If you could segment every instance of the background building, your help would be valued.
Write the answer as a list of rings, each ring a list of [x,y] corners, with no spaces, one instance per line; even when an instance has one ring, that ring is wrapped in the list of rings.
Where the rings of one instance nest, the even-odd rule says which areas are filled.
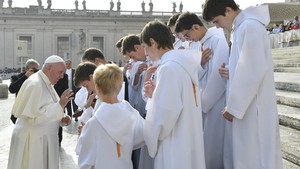
[[[4,8],[0,5],[0,73],[8,69],[20,69],[21,65],[29,58],[34,58],[42,64],[47,57],[54,54],[58,55],[65,59],[71,59],[75,67],[79,62],[84,50],[89,47],[95,47],[101,49],[108,60],[118,63],[122,62],[122,58],[114,44],[122,37],[128,34],[134,34],[139,33],[146,23],[154,19],[159,19],[166,22],[173,12],[163,12],[147,11],[143,10],[139,11],[103,10],[53,9],[41,6],[29,6],[29,8],[8,7]],[[299,0],[298,2],[290,3],[280,3],[268,4],[270,9],[271,19],[271,25],[282,22],[285,20],[291,20],[300,10]],[[229,37],[229,31],[225,32],[226,36]]]
[[[33,58],[37,60],[42,64],[47,57],[53,54],[59,55],[65,59],[71,59],[76,66],[79,62],[84,50],[89,47],[95,47],[101,49],[109,61],[110,60],[119,63],[122,58],[114,45],[123,35],[139,33],[147,22],[156,18],[165,21],[173,14],[171,13],[137,12],[133,12],[90,10],[66,10],[44,9],[37,6],[31,6],[28,8],[4,8],[0,9],[0,69],[9,68],[19,68],[23,58],[25,62],[29,58]]]

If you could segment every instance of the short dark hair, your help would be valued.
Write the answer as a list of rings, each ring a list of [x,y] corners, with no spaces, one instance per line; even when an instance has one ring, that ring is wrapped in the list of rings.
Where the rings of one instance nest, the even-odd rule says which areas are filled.
[[[95,62],[96,57],[97,58],[101,58],[99,59],[105,60],[105,58],[101,50],[96,48],[90,48],[86,49],[82,57],[82,61],[86,61]]]
[[[236,4],[234,0],[206,0],[202,13],[203,19],[207,21],[212,21],[215,17],[220,15],[225,16],[225,8],[228,7],[232,8],[235,11],[237,11],[239,8],[237,4]]]
[[[146,24],[141,33],[140,37],[140,41],[147,44],[149,46],[151,46],[150,39],[150,38],[154,39],[157,43],[158,45],[158,49],[162,48],[163,49],[173,49],[172,36],[171,32],[165,24],[158,20],[153,20],[155,21],[150,21],[150,22]]]
[[[167,25],[168,27],[173,26],[175,26],[177,20],[180,15],[180,13],[175,13],[177,14],[173,14],[169,19],[167,23]]]
[[[204,26],[203,24],[197,15],[193,13],[186,12],[182,14],[181,14],[177,20],[175,27],[175,32],[180,32],[184,30],[188,30],[191,29],[194,24],[201,25],[199,26]]]
[[[92,75],[97,67],[94,63],[90,62],[83,62],[79,64],[76,69],[74,75],[74,83],[76,87],[81,87],[78,85],[82,82],[86,80],[90,80],[90,75]]]
[[[117,48],[122,48],[122,44],[123,40],[124,37],[120,38],[122,39],[119,39],[115,45]]]
[[[126,55],[127,52],[135,51],[134,45],[139,45],[141,44],[138,36],[136,35],[130,34],[132,35],[127,35],[127,36],[123,38],[122,47],[122,54],[125,55]]]

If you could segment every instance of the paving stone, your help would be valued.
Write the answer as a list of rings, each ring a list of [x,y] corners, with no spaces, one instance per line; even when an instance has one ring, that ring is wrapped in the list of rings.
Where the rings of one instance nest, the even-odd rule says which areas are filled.
[[[279,119],[280,125],[286,126],[300,131],[300,108],[294,107],[289,106],[285,105],[278,104],[277,106],[278,108]]]
[[[283,162],[284,168],[287,169],[300,169],[300,166],[296,165],[293,163],[291,163],[291,162],[284,159]]]
[[[274,73],[275,85],[276,89],[281,90],[297,92],[300,92],[300,73],[292,73],[280,72],[276,72]]]
[[[296,165],[300,166],[300,131],[292,129],[288,127],[282,126],[280,126],[280,134],[281,138],[282,154],[284,159],[293,163]]]
[[[286,106],[296,107],[300,108],[300,93],[298,92],[287,91],[281,90],[277,90],[276,92],[277,104],[288,105]]]

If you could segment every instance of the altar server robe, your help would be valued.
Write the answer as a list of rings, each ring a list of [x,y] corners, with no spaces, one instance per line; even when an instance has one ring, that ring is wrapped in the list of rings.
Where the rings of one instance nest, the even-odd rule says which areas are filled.
[[[232,124],[233,169],[283,169],[280,145],[279,129],[274,82],[273,67],[270,45],[270,41],[265,27],[270,22],[268,7],[263,5],[256,7],[249,7],[238,14],[233,23],[233,30],[232,43],[229,64],[229,89],[227,107],[228,112],[234,116]]]
[[[19,92],[12,109],[13,114],[18,118],[13,131],[10,148],[8,164],[8,169],[55,169],[59,168],[59,157],[58,134],[58,130],[61,120],[64,116],[63,110],[61,106],[58,102],[59,98],[48,78],[41,70],[28,78],[23,84]]]
[[[78,161],[78,165],[80,169],[133,169],[131,158],[132,150],[139,148],[144,145],[143,128],[144,119],[140,116],[138,111],[133,108],[126,100],[121,102],[112,104],[102,102],[92,118],[87,122],[83,129],[78,141],[77,152],[79,154]]]
[[[200,46],[203,50],[207,48],[211,49],[213,51],[210,60],[203,66],[206,71],[206,73],[199,79],[201,92],[202,92],[202,111],[205,115],[203,116],[204,120],[204,141],[205,155],[206,167],[210,169],[217,169],[224,168],[223,161],[224,138],[225,128],[225,120],[221,113],[225,106],[226,96],[226,92],[227,80],[221,77],[219,73],[219,69],[223,63],[228,64],[229,56],[229,47],[225,37],[223,29],[214,27],[212,27],[206,32],[204,37],[200,41]]]
[[[150,156],[155,158],[154,161],[154,169],[204,169],[205,166],[203,140],[202,119],[200,96],[198,85],[198,78],[197,74],[199,70],[201,58],[199,51],[191,50],[172,50],[165,53],[161,58],[161,65],[157,68],[156,87],[152,96],[152,103],[148,105],[149,107],[145,121],[144,132],[144,137]]]

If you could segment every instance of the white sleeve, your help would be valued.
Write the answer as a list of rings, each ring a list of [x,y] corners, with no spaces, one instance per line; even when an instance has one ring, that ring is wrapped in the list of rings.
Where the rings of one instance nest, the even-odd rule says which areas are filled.
[[[96,151],[95,147],[96,143],[95,132],[97,131],[93,131],[92,123],[87,123],[83,128],[77,144],[76,150],[76,154],[78,154],[78,168],[83,169],[93,169],[95,164],[96,158]]]
[[[80,117],[80,121],[79,119],[80,123],[82,122],[85,123],[93,116],[93,111],[95,110],[91,107],[87,108],[89,109],[85,109]]]
[[[163,69],[162,67],[160,71],[157,75],[157,84],[155,90],[153,94],[151,107],[148,110],[144,126],[144,136],[146,144],[148,148],[149,156],[153,157],[156,155],[158,148],[159,141],[162,140],[169,135],[172,131],[180,115],[183,108],[182,98],[180,93],[182,85],[182,79],[176,75],[174,78],[164,78],[167,77],[171,77],[177,72],[170,68]],[[172,83],[172,86],[168,85]]]
[[[140,148],[145,145],[144,137],[143,136],[143,132],[144,120],[137,111],[136,114],[137,112],[137,118],[134,125],[134,136],[133,145],[133,149],[137,149]]]
[[[249,26],[243,33],[244,37],[241,41],[239,45],[239,57],[237,65],[235,71],[234,77],[229,77],[233,79],[232,80],[230,85],[230,89],[228,97],[227,107],[227,111],[237,118],[242,119],[247,111],[248,107],[256,96],[259,91],[261,83],[264,79],[267,72],[273,70],[273,66],[270,62],[268,57],[272,57],[266,53],[265,45],[269,39],[265,33],[265,29],[260,26],[254,25]]]
[[[75,95],[74,101],[78,107],[80,107],[83,111],[84,109],[84,107],[87,101],[88,96],[88,92],[86,88],[85,87],[81,87],[81,88]]]

